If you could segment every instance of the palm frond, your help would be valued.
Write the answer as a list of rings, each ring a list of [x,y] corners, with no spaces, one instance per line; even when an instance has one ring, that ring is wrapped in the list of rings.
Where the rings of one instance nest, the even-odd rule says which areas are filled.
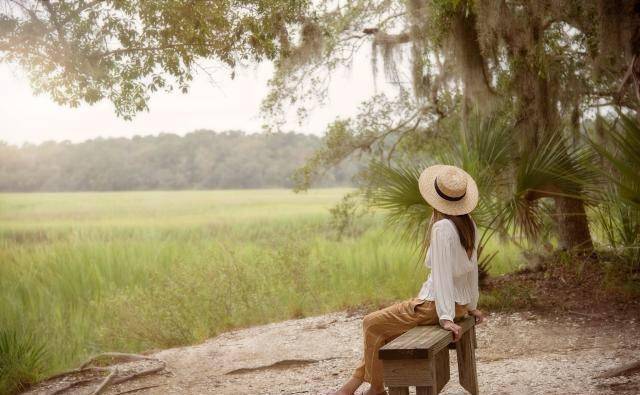
[[[433,152],[432,158],[435,162],[456,165],[464,169],[476,180],[480,194],[480,199],[477,207],[473,213],[474,220],[483,231],[478,252],[479,262],[482,262],[481,273],[486,274],[493,256],[484,257],[481,252],[484,246],[496,232],[499,222],[495,218],[501,216],[504,209],[498,197],[499,192],[508,189],[513,179],[512,164],[515,149],[512,137],[512,128],[501,118],[496,116],[482,117],[475,115],[470,121],[467,128],[459,129],[457,143]],[[370,179],[374,180],[375,186],[370,194],[373,206],[386,210],[386,221],[401,228],[401,238],[418,243],[423,247],[427,244],[424,239],[427,235],[427,223],[431,214],[431,208],[420,195],[418,184],[419,175],[427,164],[413,165],[403,165],[393,168],[375,162],[369,167]],[[423,257],[426,250],[422,247],[420,256]]]
[[[440,155],[442,162],[455,164],[466,170],[476,181],[479,190],[480,200],[473,214],[474,220],[482,226],[492,226],[496,224],[495,218],[500,212],[499,198],[504,190],[509,188],[513,179],[512,165],[515,148],[512,136],[512,127],[502,118],[496,115],[485,117],[475,114],[470,118],[467,129],[459,129],[459,144],[452,145],[450,149]]]
[[[413,242],[420,242],[424,240],[427,222],[430,217],[432,210],[421,195],[419,190],[418,179],[423,166],[415,165],[391,167],[379,162],[373,162],[368,169],[371,186],[369,197],[371,206],[386,210],[385,218],[389,224],[396,226],[401,229],[400,237],[405,240]]]
[[[544,223],[544,219],[550,214],[550,207],[540,203],[539,198],[563,196],[579,199],[587,199],[590,191],[597,183],[599,176],[590,165],[595,157],[593,151],[584,146],[575,147],[567,143],[560,133],[556,133],[546,143],[534,150],[524,153],[517,165],[514,187],[510,198],[506,199],[504,207],[505,212],[504,220],[520,233],[531,239],[536,239]]]
[[[588,140],[592,148],[609,162],[615,171],[611,172],[606,171],[602,172],[603,176],[617,186],[619,198],[640,209],[640,126],[636,120],[624,114],[619,114],[620,126],[619,130],[613,123],[605,123],[605,127],[608,139],[611,142],[612,148],[605,147],[592,140]]]
[[[603,236],[608,246],[617,252],[617,255],[622,258],[631,268],[635,269],[640,267],[640,211],[636,206],[625,200],[619,198],[619,193],[616,187],[612,187],[606,192],[607,200],[602,202],[592,210],[594,219],[598,225],[597,229],[599,234]]]
[[[423,261],[426,254],[428,222],[432,213],[432,209],[420,194],[418,181],[420,173],[426,165],[422,166],[389,167],[381,163],[377,162],[370,165],[369,170],[369,178],[372,182],[372,187],[369,193],[370,205],[384,210],[387,223],[401,230],[399,234],[400,238],[419,245],[419,262]],[[479,274],[481,280],[487,277],[490,264],[496,254],[485,256],[481,253],[495,230],[490,228],[481,228],[483,232],[478,250]]]
[[[584,190],[594,183],[598,176],[589,165],[595,158],[592,151],[585,147],[575,147],[567,143],[560,133],[556,133],[544,145],[532,151],[526,152],[520,162],[516,177],[516,191],[523,194],[528,191],[539,192],[551,195],[564,195],[579,198],[584,197]]]
[[[467,130],[462,132],[462,143],[459,147],[459,155],[463,160],[463,165],[472,171],[476,170],[489,171],[493,173],[500,173],[511,165],[513,156],[514,145],[512,137],[512,127],[505,122],[501,117],[493,116],[482,118],[475,115],[470,121]]]
[[[601,175],[610,183],[602,185],[599,204],[593,211],[598,228],[610,247],[618,251],[619,255],[633,268],[640,267],[640,126],[637,120],[621,113],[619,113],[619,127],[612,123],[604,123],[610,147],[606,147],[589,139],[590,146],[610,164],[610,168],[600,169]]]

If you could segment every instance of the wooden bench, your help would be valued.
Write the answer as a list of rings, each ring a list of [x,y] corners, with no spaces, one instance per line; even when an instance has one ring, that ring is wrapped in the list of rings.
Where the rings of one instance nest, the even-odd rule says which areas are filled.
[[[382,347],[379,351],[379,358],[383,361],[384,377],[385,384],[389,387],[389,395],[408,395],[410,386],[416,386],[416,395],[434,395],[439,393],[450,378],[450,371],[449,348],[455,348],[457,355],[459,378],[460,384],[473,395],[478,395],[478,387],[475,356],[475,317],[467,317],[456,323],[462,327],[462,335],[460,341],[453,343],[453,334],[437,325],[425,326],[419,326],[408,331]]]

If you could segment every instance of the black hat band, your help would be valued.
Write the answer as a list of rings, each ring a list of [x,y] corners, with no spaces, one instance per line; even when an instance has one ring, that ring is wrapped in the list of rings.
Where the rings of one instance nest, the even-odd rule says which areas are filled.
[[[439,189],[438,185],[437,184],[437,176],[434,180],[434,186],[436,191],[440,197],[448,201],[458,201],[462,199],[466,194],[466,190],[461,196],[457,197],[452,197],[447,195]]]

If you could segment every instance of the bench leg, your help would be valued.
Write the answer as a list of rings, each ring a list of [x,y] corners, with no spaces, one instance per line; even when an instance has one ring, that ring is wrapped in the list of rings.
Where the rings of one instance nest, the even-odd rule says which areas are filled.
[[[471,328],[471,330],[473,334],[473,345],[474,349],[477,349],[477,338],[475,328],[475,326]]]
[[[409,388],[407,387],[389,387],[389,392],[388,390],[389,395],[409,395]]]
[[[416,386],[416,395],[437,395],[449,381],[450,377],[450,366],[449,349],[445,348],[436,353],[435,359],[432,363],[431,370],[434,384],[431,386]]]
[[[440,393],[443,388],[448,382],[450,378],[450,362],[449,349],[444,347],[436,356],[436,386],[437,392],[435,393]]]
[[[474,327],[472,329],[463,334],[460,340],[456,344],[457,359],[458,363],[459,379],[460,385],[473,395],[477,395],[479,392],[477,376],[474,341]]]

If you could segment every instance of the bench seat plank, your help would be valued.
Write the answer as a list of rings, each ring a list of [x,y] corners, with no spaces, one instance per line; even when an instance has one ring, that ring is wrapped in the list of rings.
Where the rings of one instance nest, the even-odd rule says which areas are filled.
[[[427,359],[433,357],[442,349],[446,347],[454,340],[451,332],[442,328],[437,325],[430,325],[428,326],[418,326],[408,331],[382,347],[379,351],[379,358],[383,360],[414,359]],[[474,326],[474,317],[467,317],[456,323],[462,327],[462,333],[464,334]]]

